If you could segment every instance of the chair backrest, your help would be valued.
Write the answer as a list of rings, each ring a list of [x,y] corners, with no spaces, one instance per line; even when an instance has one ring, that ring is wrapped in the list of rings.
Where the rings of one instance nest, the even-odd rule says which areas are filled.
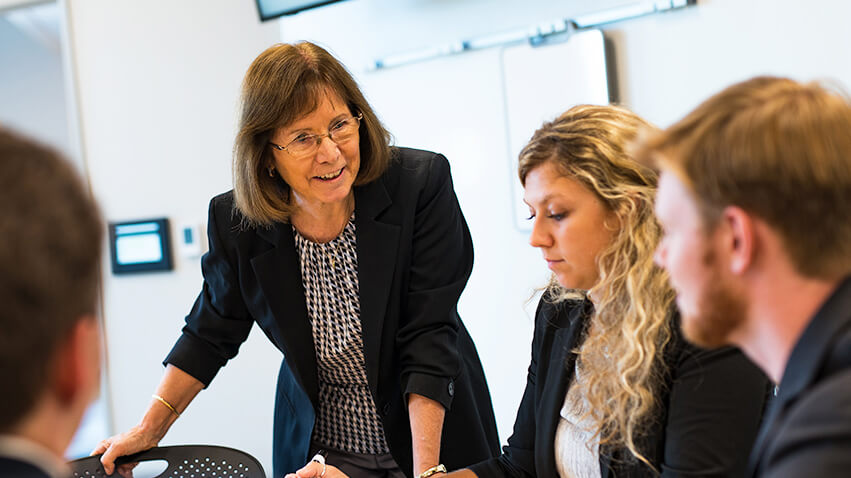
[[[157,477],[170,478],[266,478],[263,468],[257,460],[249,454],[232,448],[209,445],[181,445],[158,447],[117,459],[116,464],[163,460],[168,463],[167,468]],[[100,462],[100,455],[69,461],[73,478],[97,478],[111,476],[106,474]]]

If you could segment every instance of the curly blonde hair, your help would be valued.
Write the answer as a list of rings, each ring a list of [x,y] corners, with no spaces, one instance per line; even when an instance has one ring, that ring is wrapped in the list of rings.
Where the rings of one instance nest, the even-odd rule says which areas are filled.
[[[576,180],[592,191],[620,221],[612,243],[597,258],[600,279],[590,291],[566,290],[553,277],[548,287],[548,297],[557,302],[589,295],[594,298],[595,310],[582,345],[575,353],[584,379],[577,383],[590,405],[584,417],[594,425],[594,438],[599,439],[602,450],[628,449],[635,458],[654,468],[636,445],[637,440],[657,418],[659,393],[666,370],[662,359],[664,350],[671,338],[670,311],[674,296],[664,271],[653,263],[653,254],[662,232],[652,212],[658,176],[653,170],[635,161],[627,149],[642,130],[654,128],[632,112],[617,106],[578,105],[536,131],[519,156],[519,176],[523,185],[529,172],[545,163],[554,164],[564,175]]]

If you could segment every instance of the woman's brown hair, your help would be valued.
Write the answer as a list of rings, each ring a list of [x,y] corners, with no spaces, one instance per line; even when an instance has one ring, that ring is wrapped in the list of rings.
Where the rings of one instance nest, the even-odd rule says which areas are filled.
[[[276,130],[286,126],[314,110],[323,96],[330,90],[339,95],[353,114],[363,114],[359,132],[361,164],[354,185],[361,185],[376,180],[389,166],[391,159],[390,136],[366,100],[352,76],[341,63],[326,50],[310,42],[292,44],[277,44],[264,51],[253,61],[246,74],[242,84],[241,107],[233,159],[233,172],[235,205],[243,217],[243,226],[268,226],[275,222],[288,222],[295,208],[290,201],[290,187],[276,174],[271,177],[268,171],[274,164],[269,140]]]

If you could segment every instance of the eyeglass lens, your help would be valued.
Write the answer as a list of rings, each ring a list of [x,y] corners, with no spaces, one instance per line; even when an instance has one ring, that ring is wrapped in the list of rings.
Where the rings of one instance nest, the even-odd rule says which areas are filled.
[[[327,134],[311,135],[302,136],[295,139],[287,145],[285,149],[295,156],[310,155],[317,151],[323,138],[327,136],[333,141],[338,144],[342,144],[354,138],[358,131],[359,127],[359,117],[350,117],[341,120],[333,125]]]

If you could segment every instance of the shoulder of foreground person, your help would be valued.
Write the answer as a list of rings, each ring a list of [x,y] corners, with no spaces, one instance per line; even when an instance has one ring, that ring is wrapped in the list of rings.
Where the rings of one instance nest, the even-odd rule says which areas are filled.
[[[797,402],[788,408],[781,423],[766,449],[763,457],[760,476],[782,477],[805,476],[845,476],[851,468],[851,403],[851,368],[836,373],[818,383],[815,387],[801,395]]]

